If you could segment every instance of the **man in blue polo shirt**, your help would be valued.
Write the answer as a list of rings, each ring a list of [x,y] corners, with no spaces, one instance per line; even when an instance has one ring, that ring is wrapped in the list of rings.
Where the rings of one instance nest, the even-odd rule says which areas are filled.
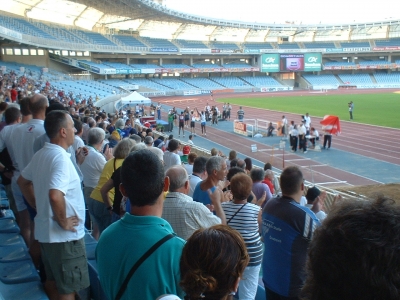
[[[299,202],[304,190],[303,176],[298,167],[293,166],[285,168],[281,175],[280,181],[282,196],[274,198],[268,201],[262,213],[262,234],[265,246],[262,266],[263,270],[263,280],[266,290],[267,300],[294,300],[299,299],[299,294],[305,280],[305,266],[308,246],[312,238],[314,231],[320,224],[314,213],[309,209],[300,205]]]
[[[167,236],[173,233],[173,229],[167,221],[161,218],[163,210],[164,193],[169,187],[169,178],[165,177],[163,164],[157,156],[146,148],[134,152],[125,159],[121,167],[121,193],[129,198],[131,209],[118,221],[109,226],[101,235],[96,250],[96,258],[101,285],[108,299],[115,299],[120,290],[123,283],[131,269],[150,248]],[[155,299],[162,294],[173,294],[182,296],[182,291],[179,285],[180,278],[179,263],[181,254],[185,241],[175,236],[167,240],[156,249],[137,269],[129,280],[126,289],[122,294],[121,299]]]

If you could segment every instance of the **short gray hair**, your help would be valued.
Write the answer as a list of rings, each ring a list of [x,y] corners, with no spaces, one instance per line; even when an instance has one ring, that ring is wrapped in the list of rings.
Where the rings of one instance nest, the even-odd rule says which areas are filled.
[[[102,142],[105,138],[105,132],[103,129],[96,127],[92,127],[88,132],[88,144],[91,145],[96,145],[102,143]]]
[[[209,175],[211,175],[214,170],[220,171],[225,160],[223,157],[217,156],[211,156],[207,161],[206,166],[206,170]]]
[[[125,138],[117,144],[114,149],[113,154],[116,160],[117,159],[123,159],[127,157],[132,150],[133,146],[135,146],[136,142],[133,139]]]
[[[258,182],[264,180],[264,170],[260,168],[253,168],[250,173],[250,176],[253,182]]]
[[[153,139],[151,136],[146,136],[144,139],[144,143],[147,145],[152,145],[154,140]]]
[[[141,142],[141,138],[140,136],[136,134],[132,134],[130,137],[130,139],[134,140],[136,143],[140,143]]]
[[[132,149],[132,151],[136,151],[144,149],[147,149],[147,146],[143,143],[139,143],[135,145],[134,145]]]
[[[175,165],[166,170],[166,176],[168,176],[170,181],[169,191],[171,192],[175,192],[179,189],[183,187],[188,180],[188,176],[187,172],[185,168],[179,165]]]
[[[274,177],[274,174],[272,170],[268,169],[264,171],[266,172],[265,173],[264,177],[267,177],[269,175],[273,175]]]

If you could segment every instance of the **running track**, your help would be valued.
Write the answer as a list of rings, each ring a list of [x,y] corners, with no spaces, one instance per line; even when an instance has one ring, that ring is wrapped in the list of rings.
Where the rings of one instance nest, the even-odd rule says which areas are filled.
[[[400,166],[400,130],[389,128],[363,124],[341,120],[342,135],[332,137],[332,148],[393,164]],[[301,167],[306,180],[333,188],[346,185],[367,185],[380,183],[374,180],[321,163],[315,159],[311,159],[305,154],[295,154],[285,150],[285,166],[296,165]],[[251,153],[250,144],[257,144],[258,149],[265,149],[272,148],[256,140],[230,132],[224,131],[217,127],[207,126],[207,138],[230,149],[234,149],[244,155],[263,162],[270,161],[277,169],[282,169],[283,165],[282,156],[282,151],[274,150],[273,159],[271,150],[263,152]],[[174,97],[161,97],[153,98],[153,101],[160,102],[183,110],[186,106],[204,108],[207,102],[213,105],[209,95]],[[276,121],[281,120],[283,113],[289,121],[293,120],[298,124],[302,118],[297,114],[247,107],[243,105],[246,119],[258,119]],[[238,97],[242,98],[251,97],[310,95],[314,93],[307,91],[290,91],[292,92],[257,93],[216,94],[213,98],[229,98]],[[393,90],[343,90],[329,91],[329,94],[381,93],[393,92]],[[312,124],[318,124],[315,128],[320,129],[320,122],[321,118],[311,116]],[[236,105],[232,105],[232,116],[240,108]],[[217,106],[221,109],[222,104],[217,102]]]

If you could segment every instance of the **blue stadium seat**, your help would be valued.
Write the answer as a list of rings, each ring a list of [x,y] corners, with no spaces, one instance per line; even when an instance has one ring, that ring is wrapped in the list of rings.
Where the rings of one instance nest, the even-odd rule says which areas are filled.
[[[9,203],[8,199],[6,199],[2,198],[0,201],[0,209],[8,209],[9,207]]]
[[[22,237],[19,233],[0,233],[0,246],[6,246],[21,245],[25,245],[25,243]]]
[[[26,260],[30,260],[31,258],[25,245],[15,245],[11,246],[4,246],[0,247],[0,262],[4,263],[11,262]]]
[[[0,219],[0,233],[19,233],[20,231],[20,230],[15,220],[7,218],[8,219]]]
[[[24,260],[22,261],[10,262],[4,263],[0,262],[0,279],[3,283],[8,284],[22,283],[27,282],[36,281],[40,281],[40,278],[38,274],[36,269],[31,260]]]
[[[47,300],[49,299],[46,294],[43,287],[42,283],[39,281],[34,281],[25,283],[11,284],[5,284],[0,281],[0,300],[1,296],[6,300],[20,299],[29,300]]]
[[[0,218],[5,219],[11,219],[15,220],[15,216],[12,210],[10,209],[5,209],[1,211],[3,212],[1,213],[5,214]]]

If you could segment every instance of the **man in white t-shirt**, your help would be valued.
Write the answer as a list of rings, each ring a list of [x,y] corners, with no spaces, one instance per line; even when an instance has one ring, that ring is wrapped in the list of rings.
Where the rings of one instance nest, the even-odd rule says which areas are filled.
[[[164,164],[166,169],[174,165],[181,165],[181,159],[178,153],[179,147],[179,143],[177,140],[173,139],[169,141],[168,146],[168,152],[167,150],[164,154]]]
[[[309,115],[309,113],[306,113],[305,117],[304,118],[305,122],[306,120],[305,125],[307,133],[308,136],[310,130],[311,124],[311,119]]]
[[[18,169],[14,171],[12,182],[12,190],[20,217],[20,220],[23,220],[21,228],[21,232],[30,250],[30,253],[35,264],[38,264],[40,254],[39,245],[35,241],[33,233],[33,218],[36,212],[24,200],[20,189],[17,184],[17,180],[22,170],[29,164],[34,154],[34,149],[33,147],[35,139],[45,133],[44,127],[43,127],[48,101],[44,95],[40,94],[37,94],[29,99],[29,108],[33,117],[26,123],[16,127],[13,131],[13,136],[11,143]],[[42,169],[38,168],[36,172]],[[30,240],[26,241],[29,236]]]
[[[189,174],[189,184],[190,190],[189,188],[188,196],[193,197],[194,190],[198,183],[207,178],[206,166],[207,158],[202,156],[198,157],[194,160],[194,161],[192,174]]]
[[[84,239],[85,206],[81,189],[81,182],[68,154],[65,150],[73,144],[75,130],[72,118],[64,111],[53,111],[47,115],[44,126],[51,143],[46,143],[44,147],[36,153],[29,164],[21,173],[18,182],[22,192],[29,204],[37,209],[35,220],[35,238],[39,241],[47,279],[45,285],[48,294],[57,299],[74,299],[76,292],[90,286],[86,258]],[[37,170],[41,169],[41,176],[37,176]]]
[[[288,122],[284,114],[282,117],[282,133],[285,139],[287,139],[288,133]]]

